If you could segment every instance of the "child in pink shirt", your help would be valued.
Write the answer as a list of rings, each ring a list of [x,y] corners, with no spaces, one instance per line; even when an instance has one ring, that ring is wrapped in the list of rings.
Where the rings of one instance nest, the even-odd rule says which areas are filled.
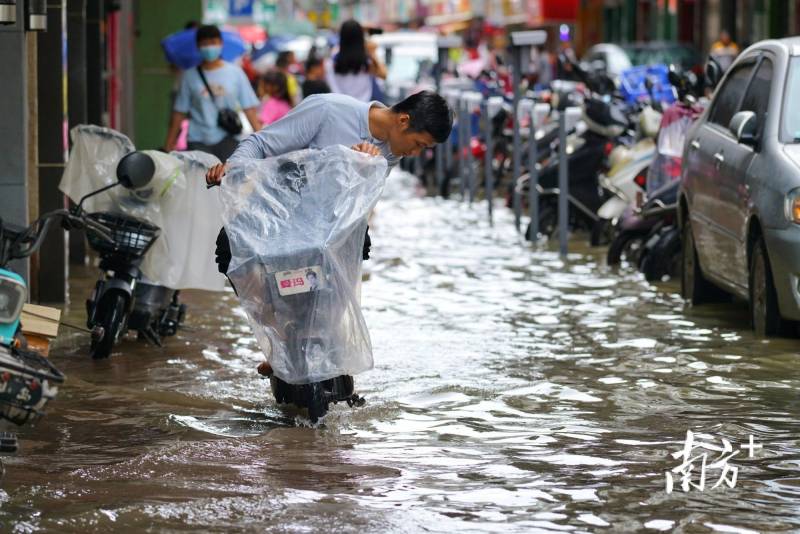
[[[288,113],[292,106],[288,88],[288,83],[285,75],[279,71],[268,71],[259,82],[259,93],[262,99],[260,114],[262,125],[266,126],[278,120]]]

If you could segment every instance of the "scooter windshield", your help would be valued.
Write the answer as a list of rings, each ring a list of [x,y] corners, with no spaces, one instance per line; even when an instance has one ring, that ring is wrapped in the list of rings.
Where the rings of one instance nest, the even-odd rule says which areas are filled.
[[[277,377],[288,383],[299,384],[322,381],[341,375],[352,375],[371,369],[373,365],[371,342],[360,307],[359,285],[361,277],[362,250],[368,217],[377,202],[385,183],[387,163],[384,158],[365,155],[342,146],[333,146],[321,150],[311,149],[263,160],[237,160],[230,163],[221,190],[224,225],[229,238],[232,257],[228,273],[255,334]]]

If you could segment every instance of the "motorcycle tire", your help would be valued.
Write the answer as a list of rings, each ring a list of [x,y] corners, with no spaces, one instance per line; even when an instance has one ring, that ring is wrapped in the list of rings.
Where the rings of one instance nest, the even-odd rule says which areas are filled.
[[[123,329],[126,317],[126,300],[121,294],[111,294],[102,300],[100,304],[101,308],[96,315],[97,319],[97,325],[103,328],[103,335],[98,339],[93,338],[90,347],[90,354],[93,359],[103,359],[109,357],[114,345],[117,341]]]
[[[319,420],[327,414],[329,403],[327,395],[322,383],[313,383],[311,386],[311,394],[309,399],[308,408],[309,419],[311,420],[312,424],[316,424]]]
[[[545,205],[540,208],[539,219],[539,235],[550,238],[557,232],[558,216],[556,208],[550,205]],[[532,225],[529,223],[525,233],[525,239],[532,242]]]
[[[674,276],[672,267],[675,259],[681,252],[681,242],[679,229],[675,226],[671,226],[662,230],[658,239],[651,249],[646,250],[641,262],[641,270],[647,280],[651,282],[656,281],[661,281],[665,275]]]
[[[616,234],[616,235],[611,242],[607,254],[607,265],[612,266],[620,264],[623,258],[630,260],[626,255],[633,241],[639,241],[644,237],[642,232],[628,230],[624,230]]]

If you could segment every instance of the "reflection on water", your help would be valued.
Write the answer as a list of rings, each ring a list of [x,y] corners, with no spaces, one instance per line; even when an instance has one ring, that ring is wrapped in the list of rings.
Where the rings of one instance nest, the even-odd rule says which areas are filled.
[[[278,410],[254,369],[262,357],[231,292],[220,297],[188,291],[189,326],[159,349],[128,339],[110,360],[95,362],[87,358],[87,335],[64,329],[53,358],[69,377],[46,419],[22,434],[22,453],[8,461],[0,499],[2,530],[161,530],[392,531],[634,531],[735,532],[800,529],[799,365],[797,340],[759,340],[750,335],[745,305],[730,303],[687,311],[671,286],[651,286],[631,270],[610,271],[601,264],[601,251],[579,250],[563,262],[550,251],[535,252],[518,242],[507,212],[499,210],[494,228],[485,223],[484,206],[416,197],[408,177],[395,175],[372,223],[373,259],[366,263],[363,302],[374,345],[376,369],[357,378],[358,389],[369,401],[363,409],[335,408],[322,429],[304,427],[302,415]],[[709,489],[720,473],[709,471],[706,491],[665,492],[665,472],[681,463],[667,454],[681,449],[688,428],[707,442],[745,445],[750,435],[763,447],[752,460],[741,454],[730,462],[739,468],[737,487]],[[79,324],[83,319],[81,304],[93,282],[89,271],[72,281],[73,305],[66,320]]]

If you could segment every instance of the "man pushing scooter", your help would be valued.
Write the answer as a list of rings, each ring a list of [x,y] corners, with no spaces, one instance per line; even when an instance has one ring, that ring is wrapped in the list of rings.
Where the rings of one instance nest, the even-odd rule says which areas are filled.
[[[276,186],[251,184],[241,188],[242,181],[249,179],[243,169],[254,161],[278,156],[276,166],[265,165],[264,177],[270,182],[278,174],[283,183],[299,179],[300,188],[305,187],[305,166],[318,166],[313,157],[296,152],[305,149],[321,149],[333,169],[340,169],[338,178],[325,172],[319,176],[309,175],[312,179],[341,181],[343,173],[369,175],[367,170],[359,171],[352,158],[334,148],[341,145],[372,156],[381,156],[387,160],[381,168],[381,178],[404,156],[418,155],[422,150],[448,139],[452,126],[452,112],[443,98],[428,90],[413,95],[389,108],[377,102],[365,103],[343,95],[332,94],[314,95],[305,100],[282,119],[264,128],[242,141],[227,163],[214,166],[207,172],[206,179],[208,186],[218,185],[224,180],[230,187],[231,205],[240,205],[250,190]],[[305,270],[263,273],[251,278],[241,277],[241,266],[231,266],[231,247],[224,229],[217,239],[217,261],[221,272],[231,275],[235,270],[241,281],[271,279],[270,285],[259,286],[259,291],[272,296],[262,307],[267,314],[275,314],[289,301],[297,303],[316,295],[315,299],[327,299],[325,289],[337,287],[336,273],[326,272],[325,263],[336,264],[335,260],[326,257],[302,266]],[[310,353],[315,338],[304,338],[292,349],[285,332],[276,338],[293,350]],[[293,281],[303,281],[304,277],[314,280],[314,291],[300,295],[292,287]],[[285,221],[276,221],[265,234],[273,238],[288,230]],[[236,245],[247,239],[240,224],[230,238]],[[269,197],[274,194],[290,203],[303,197],[283,197],[285,192],[276,190],[263,193]],[[313,205],[315,190],[309,186],[304,193],[307,198],[304,210]],[[279,219],[284,215],[268,210],[259,212],[259,217]],[[259,374],[272,376],[272,366],[266,362],[259,367]],[[337,190],[338,185],[331,184],[331,195],[338,197],[342,191],[350,195],[348,188]],[[318,205],[319,210],[328,209],[323,192]],[[227,171],[234,172],[235,185],[223,177]],[[305,239],[300,233],[294,242],[301,249]],[[312,248],[318,246],[310,236],[306,245]],[[342,208],[331,211],[332,216],[339,218]],[[365,229],[362,225],[357,241],[363,238]],[[306,212],[306,217],[313,219],[318,213]],[[368,252],[368,235],[363,252],[365,257]],[[272,243],[265,254],[269,255],[276,246]],[[275,368],[278,376],[289,371]],[[349,185],[355,193],[360,185]],[[251,308],[249,315],[262,312]],[[255,213],[247,212],[246,217],[255,217]],[[299,212],[295,211],[291,216],[297,218]]]

